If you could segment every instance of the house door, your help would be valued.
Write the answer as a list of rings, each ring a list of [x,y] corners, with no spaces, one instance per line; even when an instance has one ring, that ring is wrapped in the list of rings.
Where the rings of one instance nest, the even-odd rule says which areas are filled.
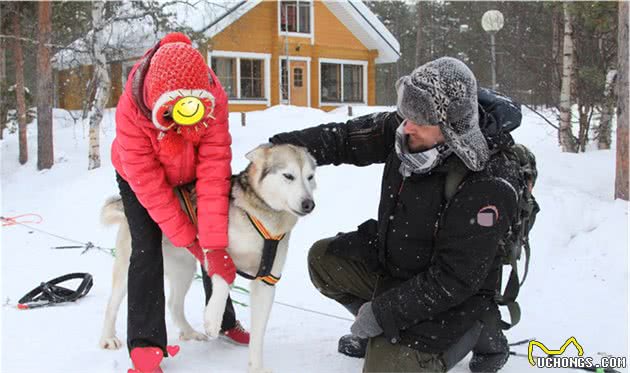
[[[307,73],[307,61],[290,61],[290,68],[291,75],[290,80],[291,84],[290,99],[290,104],[298,106],[308,106],[307,97],[308,84]]]

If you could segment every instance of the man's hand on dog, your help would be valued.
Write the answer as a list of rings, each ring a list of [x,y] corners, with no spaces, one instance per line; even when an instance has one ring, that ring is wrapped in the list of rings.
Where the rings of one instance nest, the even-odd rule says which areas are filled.
[[[380,326],[376,318],[372,309],[372,302],[366,302],[360,308],[356,317],[355,321],[351,327],[351,333],[356,336],[360,338],[368,338],[377,336],[383,333],[383,330]]]

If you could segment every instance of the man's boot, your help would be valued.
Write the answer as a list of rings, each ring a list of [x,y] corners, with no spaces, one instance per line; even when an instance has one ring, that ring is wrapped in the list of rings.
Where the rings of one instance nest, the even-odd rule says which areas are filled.
[[[507,339],[503,333],[499,324],[500,318],[493,318],[485,323],[477,343],[473,350],[473,356],[469,364],[470,372],[489,372],[494,373],[501,369],[505,364],[509,357],[509,348]]]
[[[339,340],[338,347],[338,352],[339,352],[350,357],[362,358],[365,357],[368,341],[368,339],[360,338],[351,334],[343,335]],[[356,300],[352,302],[347,304],[342,304],[345,308],[355,316],[357,315],[360,308],[366,301],[360,300]]]

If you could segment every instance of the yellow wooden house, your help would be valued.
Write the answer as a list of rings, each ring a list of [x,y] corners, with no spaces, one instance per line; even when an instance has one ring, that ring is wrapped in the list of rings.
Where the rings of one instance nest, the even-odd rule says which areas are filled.
[[[179,4],[174,12],[180,24],[204,36],[206,42],[196,45],[218,77],[228,94],[231,112],[262,110],[274,105],[285,104],[318,108],[329,110],[342,105],[374,105],[376,101],[375,82],[376,64],[396,62],[400,56],[399,43],[362,1],[274,1],[248,0],[220,3],[201,3],[185,7]],[[153,34],[148,24],[112,25],[110,42],[126,46],[108,57],[112,86],[109,106],[115,106],[130,69],[140,56],[157,41],[160,35]],[[71,52],[60,52],[55,58],[57,94],[56,101],[58,106],[68,109],[79,109],[85,95],[85,77],[90,75],[91,67],[86,59]]]

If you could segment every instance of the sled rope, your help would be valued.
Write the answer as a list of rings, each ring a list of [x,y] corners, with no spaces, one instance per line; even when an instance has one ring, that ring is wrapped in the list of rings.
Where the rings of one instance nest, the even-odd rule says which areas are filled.
[[[302,307],[297,306],[277,301],[272,302],[281,305],[287,307],[299,310],[306,312],[315,314],[331,318],[347,321],[354,322],[354,319],[352,319],[345,317],[335,315]]]
[[[114,255],[114,249],[110,248],[105,248],[96,245],[90,241],[86,242],[83,242],[49,232],[39,228],[36,228],[23,222],[17,220],[19,217],[31,215],[39,217],[40,221],[27,222],[37,224],[42,222],[43,218],[36,214],[25,214],[14,217],[7,217],[0,216],[0,221],[2,221],[2,226],[8,226],[19,225],[34,231],[69,242],[77,244],[76,246],[61,246],[51,247],[51,249],[78,249],[83,248],[84,250],[80,253],[83,254],[92,249],[94,249],[105,252],[111,255]]]
[[[23,214],[12,217],[0,217],[0,219],[2,222],[2,226],[12,226],[17,225],[21,223],[24,224],[24,223],[37,224],[42,223],[43,219],[40,215],[31,213],[25,213],[27,214]],[[35,218],[34,220],[19,221],[17,220],[28,216],[31,216]]]
[[[305,312],[311,313],[327,317],[341,320],[354,322],[354,319],[348,318],[327,313],[306,308],[274,300],[273,303]],[[248,290],[239,286],[234,286],[230,289],[232,293],[250,296],[250,294]],[[243,304],[232,299],[233,302],[240,304],[244,306],[248,306],[245,304]],[[196,277],[197,279],[201,279],[201,275],[197,274]]]

